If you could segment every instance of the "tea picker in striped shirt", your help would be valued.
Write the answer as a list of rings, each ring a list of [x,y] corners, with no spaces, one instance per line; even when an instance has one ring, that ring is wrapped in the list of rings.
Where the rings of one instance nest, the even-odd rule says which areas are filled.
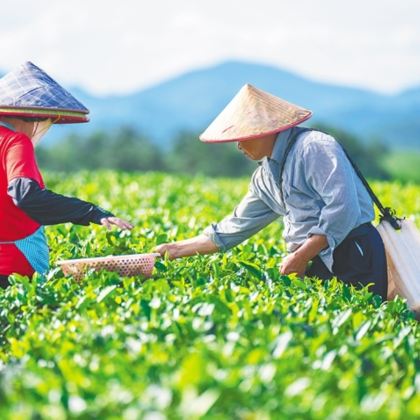
[[[224,251],[237,245],[280,217],[283,218],[284,229],[283,234],[289,253],[280,264],[281,274],[297,273],[301,278],[305,275],[328,279],[334,276],[349,284],[356,285],[373,283],[372,291],[385,299],[387,291],[386,257],[382,240],[371,222],[374,218],[373,202],[338,142],[328,134],[303,128],[298,125],[312,116],[311,112],[246,84],[200,137],[201,141],[212,143],[237,141],[239,149],[251,159],[260,162],[252,177],[248,192],[232,213],[219,222],[207,227],[202,234],[186,240],[160,245],[156,250],[173,258]]]

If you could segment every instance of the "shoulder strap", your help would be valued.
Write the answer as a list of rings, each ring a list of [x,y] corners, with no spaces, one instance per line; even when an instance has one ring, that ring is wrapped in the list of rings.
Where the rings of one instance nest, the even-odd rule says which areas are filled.
[[[352,166],[356,173],[367,190],[371,198],[376,205],[381,215],[380,220],[384,220],[390,223],[392,227],[396,230],[401,229],[400,219],[396,217],[396,211],[388,207],[384,207],[379,199],[373,191],[366,179],[363,175],[359,168],[351,158],[343,146],[340,144],[345,154]]]
[[[381,215],[380,220],[385,220],[389,222],[393,228],[397,230],[401,229],[400,219],[396,217],[394,210],[389,207],[384,207],[379,199],[373,191],[369,184],[356,164],[350,157],[343,145],[336,140],[340,145],[353,168],[368,192],[371,198],[377,207]],[[303,133],[309,131],[323,131],[314,129],[304,128],[297,131],[295,126],[293,129],[280,165],[280,175],[279,179],[280,195],[283,203],[283,188],[282,190],[283,172],[287,157],[298,136]]]

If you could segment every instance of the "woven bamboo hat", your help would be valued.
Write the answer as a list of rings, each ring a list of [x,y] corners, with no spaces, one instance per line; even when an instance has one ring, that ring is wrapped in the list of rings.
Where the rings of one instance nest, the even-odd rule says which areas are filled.
[[[43,118],[51,118],[54,123],[77,123],[89,121],[88,114],[89,110],[42,70],[30,62],[26,62],[15,70],[7,74],[0,79],[0,115],[20,117]]]
[[[232,100],[199,137],[202,142],[225,142],[242,141],[261,137],[279,132],[295,126],[311,117],[312,112],[256,88],[249,84],[245,84]]]

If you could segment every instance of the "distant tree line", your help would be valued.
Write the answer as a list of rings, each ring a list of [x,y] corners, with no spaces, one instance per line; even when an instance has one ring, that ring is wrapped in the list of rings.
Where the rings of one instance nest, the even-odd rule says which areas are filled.
[[[98,132],[85,136],[71,135],[49,147],[37,147],[38,160],[41,167],[46,169],[70,172],[85,169],[94,170],[103,168],[125,171],[161,171],[191,174],[201,174],[209,176],[221,176],[232,177],[248,175],[255,169],[256,163],[249,160],[236,150],[236,143],[212,144],[202,144],[195,133],[187,132],[179,133],[168,150],[161,148],[136,130],[130,127],[122,127],[112,132]],[[366,145],[355,137],[343,131],[322,125],[315,127],[331,134],[339,140],[345,147],[367,177],[385,179],[389,177],[387,172],[380,165],[381,160],[389,151],[381,144],[376,142]]]

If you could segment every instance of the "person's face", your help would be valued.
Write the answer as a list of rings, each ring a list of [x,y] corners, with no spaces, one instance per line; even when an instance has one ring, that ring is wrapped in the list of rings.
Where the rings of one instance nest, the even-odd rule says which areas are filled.
[[[237,145],[239,150],[243,153],[249,158],[256,161],[260,160],[267,156],[271,156],[277,134],[267,136],[243,141],[238,141]]]

